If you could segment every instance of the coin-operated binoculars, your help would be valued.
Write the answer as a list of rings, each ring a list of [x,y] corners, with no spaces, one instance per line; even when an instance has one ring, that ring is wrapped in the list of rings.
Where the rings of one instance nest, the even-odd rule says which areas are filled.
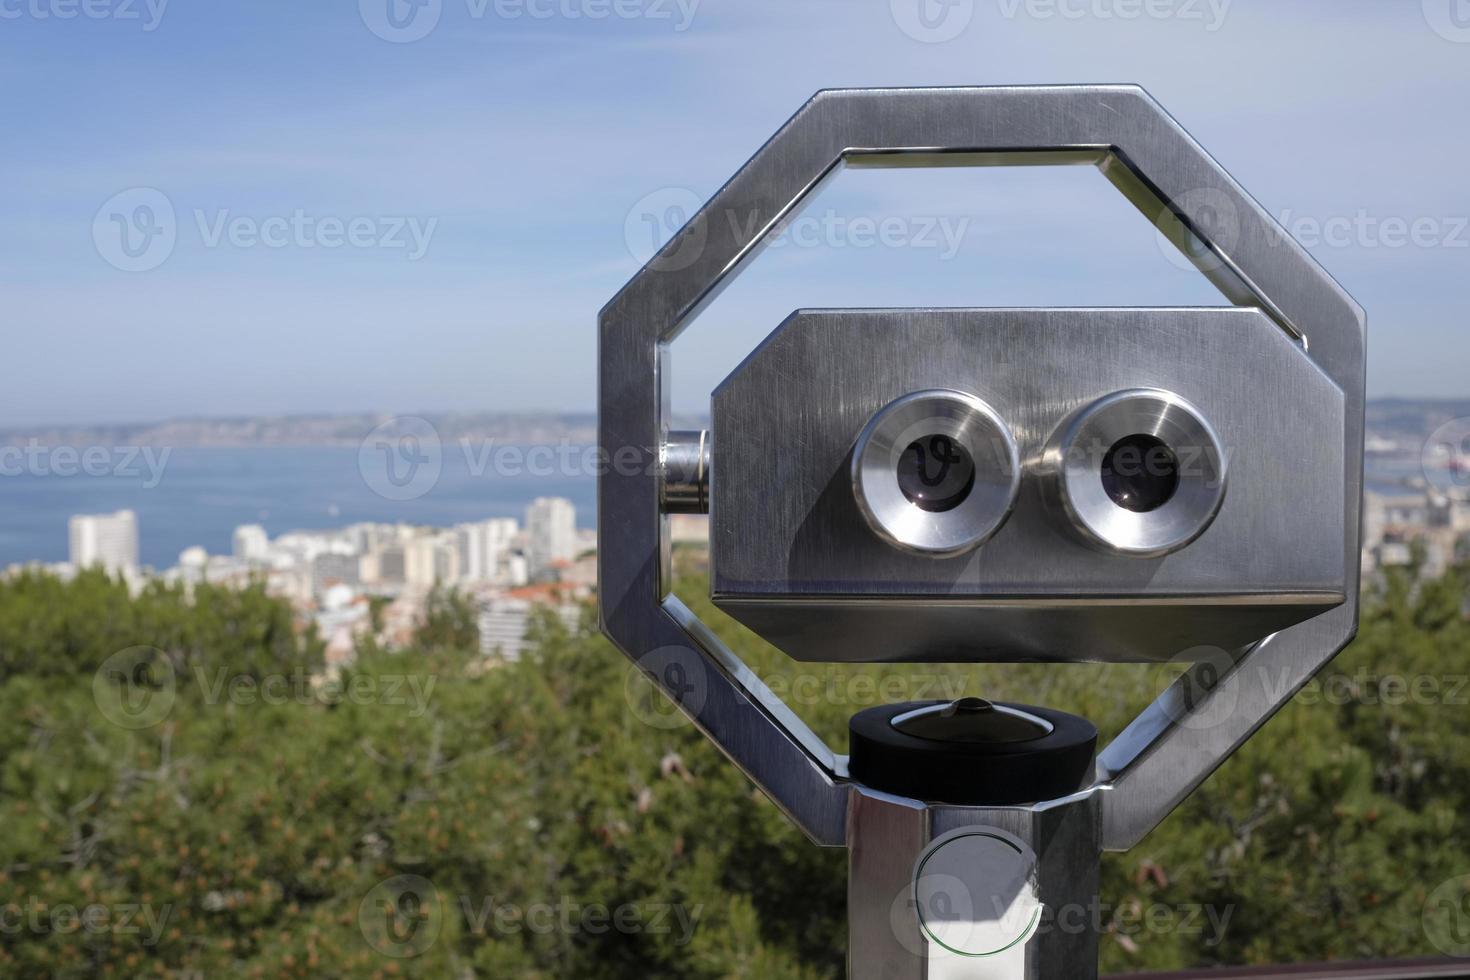
[[[1100,852],[1133,847],[1356,633],[1364,392],[1364,317],[1359,307],[1144,91],[1130,85],[825,91],[806,104],[601,312],[600,441],[611,463],[598,488],[603,629],[817,844],[849,847],[850,976],[857,978],[1088,978],[1097,974],[1096,909]],[[670,431],[666,345],[820,183],[843,167],[1060,164],[1093,164],[1168,235],[1235,304],[1218,308],[813,310],[794,313],[713,392],[711,432]],[[970,699],[873,707],[851,719],[850,757],[836,756],[670,593],[667,514],[710,513],[713,601],[796,660],[830,662],[1198,662],[1099,754],[1092,724],[1054,709]]]

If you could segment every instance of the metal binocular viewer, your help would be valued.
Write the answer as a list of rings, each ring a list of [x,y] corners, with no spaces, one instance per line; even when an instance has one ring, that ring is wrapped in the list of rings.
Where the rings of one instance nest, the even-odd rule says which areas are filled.
[[[632,452],[648,465],[610,470],[599,483],[601,617],[605,631],[815,843],[850,848],[850,976],[857,978],[1095,978],[1097,930],[1065,926],[1096,901],[1100,853],[1134,846],[1350,640],[1356,631],[1364,396],[1363,311],[1145,91],[1131,85],[828,91],[811,99],[611,301],[600,316],[600,442],[609,455]],[[1210,308],[802,310],[791,315],[713,392],[710,432],[670,431],[666,346],[823,181],[846,167],[1038,165],[1092,164],[1188,254],[1233,305]],[[908,663],[1198,661],[1100,753],[1092,724],[1055,710],[979,700],[878,706],[852,719],[850,756],[837,756],[670,593],[668,514],[709,512],[713,602],[797,661]],[[719,214],[758,215],[754,242]]]

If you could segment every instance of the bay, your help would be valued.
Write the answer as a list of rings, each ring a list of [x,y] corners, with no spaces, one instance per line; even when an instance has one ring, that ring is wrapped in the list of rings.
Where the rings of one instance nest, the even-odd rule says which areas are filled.
[[[463,452],[445,449],[441,474],[432,487],[412,500],[394,501],[374,491],[360,468],[358,448],[344,446],[175,448],[159,461],[157,484],[143,460],[125,468],[120,457],[106,475],[25,471],[0,474],[0,566],[29,561],[60,562],[68,558],[68,519],[73,515],[132,509],[138,514],[141,563],[161,569],[175,565],[181,550],[198,544],[212,554],[229,554],[233,530],[240,524],[260,523],[272,537],[291,530],[336,528],[359,522],[403,522],[440,526],[495,517],[514,517],[523,521],[526,505],[539,496],[565,496],[577,506],[579,527],[595,525],[595,477],[591,475],[506,475]]]

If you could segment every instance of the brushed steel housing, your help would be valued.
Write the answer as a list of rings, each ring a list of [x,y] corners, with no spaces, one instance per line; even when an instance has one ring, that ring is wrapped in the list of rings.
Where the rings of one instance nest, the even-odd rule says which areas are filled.
[[[1259,309],[802,310],[789,318],[719,386],[713,397],[712,593],[718,605],[797,659],[815,661],[1164,661],[1204,645],[1239,648],[1342,603],[1351,574],[1341,551],[1345,422],[1343,392]],[[898,548],[868,526],[850,489],[850,474],[871,415],[913,393],[937,388],[973,392],[1009,425],[1023,460],[1014,511],[982,546],[953,555]],[[1105,423],[1164,432],[1179,445],[1185,474],[1174,500],[1153,513],[1133,514],[1113,505],[1102,491],[1099,450],[1077,453],[1074,493],[1092,521],[1105,505],[1132,531],[1133,550],[1101,548],[1075,531],[1049,491],[1053,433],[1114,432]],[[1189,537],[1194,541],[1171,552],[1161,545]],[[1219,493],[1229,457],[1231,492]],[[1189,423],[1209,418],[1208,437]]]

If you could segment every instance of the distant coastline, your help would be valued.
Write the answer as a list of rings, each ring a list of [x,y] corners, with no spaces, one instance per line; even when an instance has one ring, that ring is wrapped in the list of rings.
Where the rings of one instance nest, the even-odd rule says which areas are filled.
[[[581,526],[591,528],[595,519],[595,479],[591,474],[559,473],[549,477],[474,469],[467,454],[446,447],[438,480],[415,499],[394,500],[377,493],[362,469],[358,444],[322,446],[260,445],[162,447],[152,469],[139,458],[129,470],[114,469],[100,476],[23,471],[0,478],[0,566],[29,561],[58,562],[68,559],[68,518],[78,514],[104,514],[127,508],[137,514],[141,563],[162,570],[177,563],[181,551],[198,545],[211,554],[229,554],[235,527],[260,523],[272,538],[293,531],[325,531],[364,522],[443,527],[492,518],[525,519],[527,504],[541,496],[565,497],[575,504]]]
[[[584,466],[581,450],[597,443],[593,413],[422,413],[442,443],[442,471],[433,486],[409,500],[376,491],[362,451],[369,433],[401,431],[403,416],[373,414],[181,419],[142,424],[13,428],[0,434],[0,566],[25,561],[59,562],[67,557],[67,527],[70,516],[132,509],[139,518],[142,563],[165,569],[176,563],[182,549],[198,546],[213,554],[228,553],[235,527],[260,523],[273,537],[294,530],[341,528],[357,522],[402,522],[439,528],[490,518],[524,518],[527,505],[538,496],[563,496],[576,504],[579,526],[590,530],[596,518],[595,473]],[[1419,400],[1378,399],[1368,404],[1368,487],[1383,496],[1422,495],[1431,478],[1426,450],[1431,434],[1452,419],[1470,419],[1470,400]],[[488,447],[578,447],[565,463],[559,451],[549,458],[550,469],[498,467]],[[698,428],[709,423],[696,415],[674,419],[680,428]],[[94,452],[105,466],[97,473],[83,465]],[[69,447],[66,459],[53,450]]]
[[[49,446],[139,446],[198,448],[357,446],[376,428],[410,416],[427,420],[446,444],[464,440],[526,446],[552,444],[594,445],[597,441],[595,413],[515,412],[452,413],[402,413],[310,414],[248,417],[186,417],[150,422],[114,424],[29,426],[0,430],[0,446],[44,445]],[[697,417],[675,418],[677,427],[700,427],[705,423]]]
[[[446,444],[464,440],[523,446],[554,444],[593,445],[597,442],[596,415],[592,412],[546,412],[439,412],[312,414],[222,417],[186,417],[135,423],[78,425],[42,425],[0,429],[0,446],[145,446],[191,448],[358,446],[374,429],[409,417],[426,419]],[[1367,427],[1370,434],[1396,441],[1423,439],[1450,419],[1470,417],[1470,399],[1422,399],[1386,397],[1367,401]],[[708,418],[694,414],[675,414],[674,428],[706,428]]]

